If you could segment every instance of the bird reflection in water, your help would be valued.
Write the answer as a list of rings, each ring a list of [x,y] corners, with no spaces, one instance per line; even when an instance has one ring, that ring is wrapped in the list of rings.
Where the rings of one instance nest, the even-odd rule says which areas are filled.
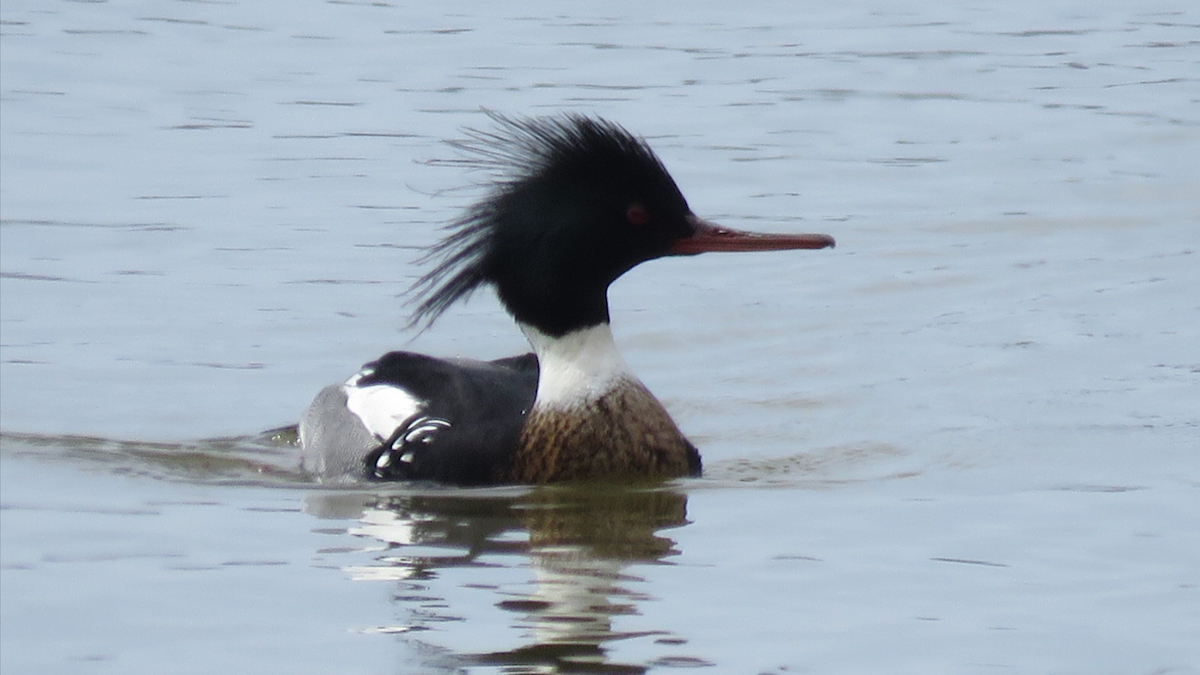
[[[614,617],[640,614],[638,605],[651,599],[635,591],[640,579],[627,570],[633,564],[658,563],[679,552],[664,531],[686,525],[686,495],[664,487],[641,489],[617,486],[558,486],[522,491],[451,491],[404,494],[325,493],[310,496],[308,510],[319,517],[359,520],[351,533],[372,539],[374,564],[345,568],[356,579],[393,580],[402,586],[394,598],[407,607],[405,624],[391,630],[419,643],[416,650],[449,669],[476,666],[503,667],[505,673],[642,673],[650,666],[614,663],[609,659],[610,642],[645,637],[667,646],[685,643],[664,630],[623,632],[614,627]],[[449,605],[437,585],[452,568],[478,567],[471,588],[493,588],[496,606],[512,617],[507,623],[520,636],[513,647],[483,652],[439,646],[436,632],[471,630],[471,617]],[[487,571],[500,565],[533,570],[529,586],[490,582]]]

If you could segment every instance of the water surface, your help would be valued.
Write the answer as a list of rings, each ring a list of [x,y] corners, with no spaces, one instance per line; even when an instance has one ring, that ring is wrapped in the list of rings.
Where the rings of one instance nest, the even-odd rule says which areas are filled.
[[[1184,2],[904,6],[866,1],[783,11],[772,3],[690,5],[688,12],[623,2],[586,10],[543,4],[460,3],[443,9],[382,3],[303,3],[286,11],[250,3],[6,2],[0,10],[0,629],[4,672],[666,672],[686,666],[731,673],[1198,672],[1200,411],[1200,264],[1199,13]],[[605,115],[650,138],[699,215],[737,227],[830,232],[837,250],[663,260],[633,271],[612,289],[614,329],[629,361],[705,454],[707,477],[665,485],[468,491],[415,486],[333,490],[298,476],[288,439],[258,433],[294,422],[315,392],[390,348],[498,358],[526,347],[493,298],[483,293],[417,337],[406,331],[402,292],[420,273],[414,254],[476,194],[473,177],[441,163],[462,126],[487,125],[481,107],[522,115],[573,110]]]

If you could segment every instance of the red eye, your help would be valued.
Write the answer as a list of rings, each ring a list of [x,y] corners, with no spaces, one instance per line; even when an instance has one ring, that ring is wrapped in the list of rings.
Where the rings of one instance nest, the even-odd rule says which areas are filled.
[[[641,203],[635,203],[628,208],[626,215],[628,222],[635,225],[643,225],[649,222],[650,218],[650,213]]]

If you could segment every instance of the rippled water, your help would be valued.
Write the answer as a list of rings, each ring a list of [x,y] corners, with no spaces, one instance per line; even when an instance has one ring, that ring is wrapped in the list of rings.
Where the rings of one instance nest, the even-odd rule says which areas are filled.
[[[862,2],[818,7],[703,3],[680,9],[619,2],[586,11],[546,4],[459,3],[444,9],[383,3],[303,3],[284,10],[247,3],[6,2],[0,8],[0,671],[17,672],[628,673],[698,666],[717,673],[922,672],[1188,673],[1200,671],[1200,515],[1200,351],[1200,164],[1200,13],[1185,2],[914,6]],[[480,296],[419,337],[404,333],[403,289],[420,273],[413,256],[474,194],[470,177],[438,162],[461,127],[486,124],[480,106],[521,115],[576,109],[608,116],[651,139],[698,214],[737,227],[830,232],[837,250],[668,260],[636,269],[612,289],[614,328],[628,359],[705,454],[707,477],[668,485],[463,491],[401,485],[367,491],[319,489],[298,476],[288,435],[258,432],[294,422],[315,391],[392,347],[496,358],[526,347],[492,298]]]

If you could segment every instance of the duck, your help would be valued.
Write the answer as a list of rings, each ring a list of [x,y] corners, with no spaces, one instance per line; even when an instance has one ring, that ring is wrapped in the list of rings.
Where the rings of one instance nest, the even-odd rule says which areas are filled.
[[[755,233],[721,226],[696,216],[662,161],[643,138],[602,117],[572,112],[540,117],[516,117],[488,111],[494,127],[466,130],[466,138],[451,143],[465,155],[458,163],[490,173],[483,197],[445,228],[445,236],[421,255],[431,266],[410,289],[415,307],[409,327],[428,327],[448,309],[485,286],[493,289],[532,347],[530,353],[489,361],[394,351],[366,364],[347,380],[322,388],[300,419],[299,437],[303,470],[320,482],[422,481],[456,485],[542,484],[572,481],[642,481],[701,476],[702,458],[662,404],[632,371],[614,341],[608,297],[609,286],[631,268],[654,259],[714,252],[750,252],[830,248],[836,244],[831,235]]]

